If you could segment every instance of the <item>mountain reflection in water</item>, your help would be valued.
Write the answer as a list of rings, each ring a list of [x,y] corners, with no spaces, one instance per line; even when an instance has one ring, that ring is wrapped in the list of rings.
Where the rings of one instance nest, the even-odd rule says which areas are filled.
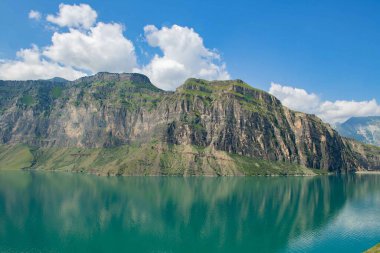
[[[173,177],[98,177],[89,175],[39,172],[0,172],[0,251],[71,252],[113,252],[130,250],[136,252],[274,252],[295,251],[305,249],[305,245],[299,246],[300,242],[312,233],[324,231],[332,221],[337,220],[342,210],[358,201],[368,198],[371,203],[370,208],[380,208],[380,175],[323,176],[319,177],[233,177],[213,178],[191,177],[187,178]],[[352,251],[357,251],[376,243],[376,234],[363,235],[366,239]],[[364,206],[358,209],[364,217],[368,209]],[[370,233],[380,234],[380,229],[375,230]]]

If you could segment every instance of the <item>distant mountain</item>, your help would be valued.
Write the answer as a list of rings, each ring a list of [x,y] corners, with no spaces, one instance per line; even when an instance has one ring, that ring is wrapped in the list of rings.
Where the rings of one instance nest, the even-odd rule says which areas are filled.
[[[241,80],[212,81],[190,78],[174,92],[164,91],[154,86],[145,75],[130,73],[117,74],[103,72],[70,82],[55,79],[48,81],[0,81],[0,168],[23,168],[88,172],[105,175],[231,175],[306,174],[380,169],[380,149],[341,137],[335,130],[313,115],[293,111],[283,106],[277,98],[264,91],[253,88]]]
[[[369,144],[380,146],[380,116],[372,116],[368,117],[353,117],[349,119],[344,123],[340,124],[336,128],[341,135]]]

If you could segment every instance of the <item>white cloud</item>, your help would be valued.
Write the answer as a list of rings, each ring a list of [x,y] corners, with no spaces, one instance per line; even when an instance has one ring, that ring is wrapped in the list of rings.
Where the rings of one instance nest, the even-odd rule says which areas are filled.
[[[47,79],[55,77],[60,77],[68,79],[73,80],[82,76],[85,74],[68,67],[46,60],[41,57],[41,52],[37,46],[33,45],[31,49],[22,49],[19,51],[17,53],[18,60],[4,60],[0,62],[0,79],[7,80],[19,80],[42,79]]]
[[[320,103],[319,97],[315,93],[308,94],[304,89],[300,89],[287,86],[283,86],[279,84],[273,83],[272,82],[269,92],[270,93],[280,99],[282,103],[286,106],[290,108],[304,112],[311,112],[315,111],[318,107]]]
[[[94,10],[87,4],[72,5],[60,4],[59,7],[59,12],[56,16],[52,15],[47,15],[47,21],[63,27],[79,28],[83,28],[88,29],[92,27],[96,21],[97,17],[97,12]]]
[[[159,29],[152,25],[144,26],[145,38],[149,46],[159,48],[163,55],[154,55],[148,64],[140,67],[137,63],[134,43],[123,35],[124,30],[122,24],[97,22],[97,12],[86,4],[72,5],[60,4],[58,13],[54,15],[47,15],[47,27],[54,26],[54,32],[49,45],[39,48],[35,46],[29,49],[23,49],[18,52],[18,59],[14,60],[0,59],[0,78],[5,79],[20,79],[18,80],[49,78],[59,76],[68,79],[72,79],[82,75],[93,74],[101,71],[118,72],[139,72],[145,74],[158,86],[163,89],[172,90],[183,83],[188,77],[195,77],[207,79],[229,79],[230,77],[220,56],[216,51],[206,48],[200,35],[191,28],[176,25]],[[41,18],[41,14],[33,10],[29,12],[29,17],[36,20]]]
[[[100,22],[86,31],[70,28],[68,32],[63,33],[55,32],[52,38],[52,44],[44,50],[43,55],[57,62],[93,73],[101,71],[120,72],[131,72],[136,65],[136,60],[134,44],[123,35],[123,29],[120,24],[112,23],[107,24]]]
[[[270,93],[278,98],[286,106],[294,110],[315,114],[327,122],[334,124],[343,122],[351,117],[358,116],[369,116],[380,115],[380,106],[375,99],[367,101],[347,101],[343,100],[331,101],[322,101],[315,93],[309,93],[305,90],[287,86],[283,86],[278,84],[272,83],[269,92]]]
[[[40,20],[41,18],[41,13],[37,11],[33,10],[31,10],[28,15],[29,19]]]
[[[373,116],[380,115],[380,106],[375,99],[367,101],[349,101],[339,100],[334,102],[328,101],[323,102],[320,106],[320,110],[319,115],[324,119],[329,122],[333,123],[342,122],[346,121],[348,118],[356,116]]]
[[[15,60],[8,60],[0,59],[0,79],[16,79],[20,80],[31,79],[39,79],[50,78],[56,76],[62,77],[70,80],[88,74],[94,74],[101,71],[118,72],[131,72],[136,66],[136,59],[134,46],[131,41],[124,37],[122,25],[114,23],[108,23],[96,22],[97,13],[89,6],[85,4],[77,5],[67,5],[61,4],[59,14],[55,17],[49,14],[47,20],[55,24],[69,27],[68,32],[55,31],[52,37],[52,44],[46,47],[40,49],[35,46],[29,49],[23,49],[18,52],[19,59]],[[28,15],[35,17],[36,12]]]
[[[153,47],[158,47],[162,52],[163,56],[155,55],[150,63],[140,68],[136,68],[135,71],[143,73],[150,77],[154,84],[163,89],[170,90],[174,89],[183,83],[188,77],[195,77],[207,79],[228,79],[230,78],[225,65],[220,59],[220,55],[216,52],[205,47],[203,43],[203,39],[191,28],[174,25],[171,27],[164,27],[160,29],[152,25],[149,25],[144,27],[145,36],[149,45]]]

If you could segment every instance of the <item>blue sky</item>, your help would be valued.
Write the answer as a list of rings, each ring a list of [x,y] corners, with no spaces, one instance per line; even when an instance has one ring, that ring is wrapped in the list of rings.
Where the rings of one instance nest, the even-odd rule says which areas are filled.
[[[242,79],[251,85],[269,91],[272,82],[287,86],[304,90],[309,95],[316,95],[319,102],[340,100],[351,101],[363,101],[380,100],[380,1],[323,1],[210,1],[204,0],[182,1],[74,1],[36,0],[32,1],[10,0],[1,0],[0,5],[0,59],[5,60],[15,59],[16,52],[23,48],[30,48],[32,43],[42,48],[51,44],[53,31],[46,28],[45,15],[50,14],[57,14],[60,3],[69,4],[87,3],[98,13],[97,21],[108,23],[115,22],[125,26],[124,35],[134,44],[137,61],[140,65],[148,64],[154,54],[163,55],[159,48],[147,45],[143,27],[150,24],[159,29],[175,25],[192,28],[203,40],[204,46],[211,51],[216,50],[221,59],[220,64],[225,63],[229,77]],[[42,18],[38,21],[27,17],[31,9],[41,13]],[[379,109],[373,109],[369,114],[377,114]]]

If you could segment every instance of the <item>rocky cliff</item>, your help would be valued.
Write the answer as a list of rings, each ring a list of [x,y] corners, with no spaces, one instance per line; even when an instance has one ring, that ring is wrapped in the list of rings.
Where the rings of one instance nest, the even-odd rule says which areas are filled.
[[[190,78],[174,92],[165,92],[152,85],[147,77],[139,74],[125,74],[100,73],[96,75],[82,78],[72,82],[65,82],[61,80],[35,81],[0,81],[0,142],[10,148],[3,148],[9,154],[1,153],[0,164],[10,164],[12,149],[18,150],[23,149],[31,159],[27,167],[45,169],[59,169],[73,171],[89,171],[102,174],[133,175],[149,174],[214,175],[292,174],[310,174],[321,171],[340,172],[380,169],[380,152],[378,148],[366,145],[342,138],[336,131],[313,115],[293,111],[281,105],[280,101],[273,96],[263,91],[255,89],[240,80],[218,81],[208,81]]]

